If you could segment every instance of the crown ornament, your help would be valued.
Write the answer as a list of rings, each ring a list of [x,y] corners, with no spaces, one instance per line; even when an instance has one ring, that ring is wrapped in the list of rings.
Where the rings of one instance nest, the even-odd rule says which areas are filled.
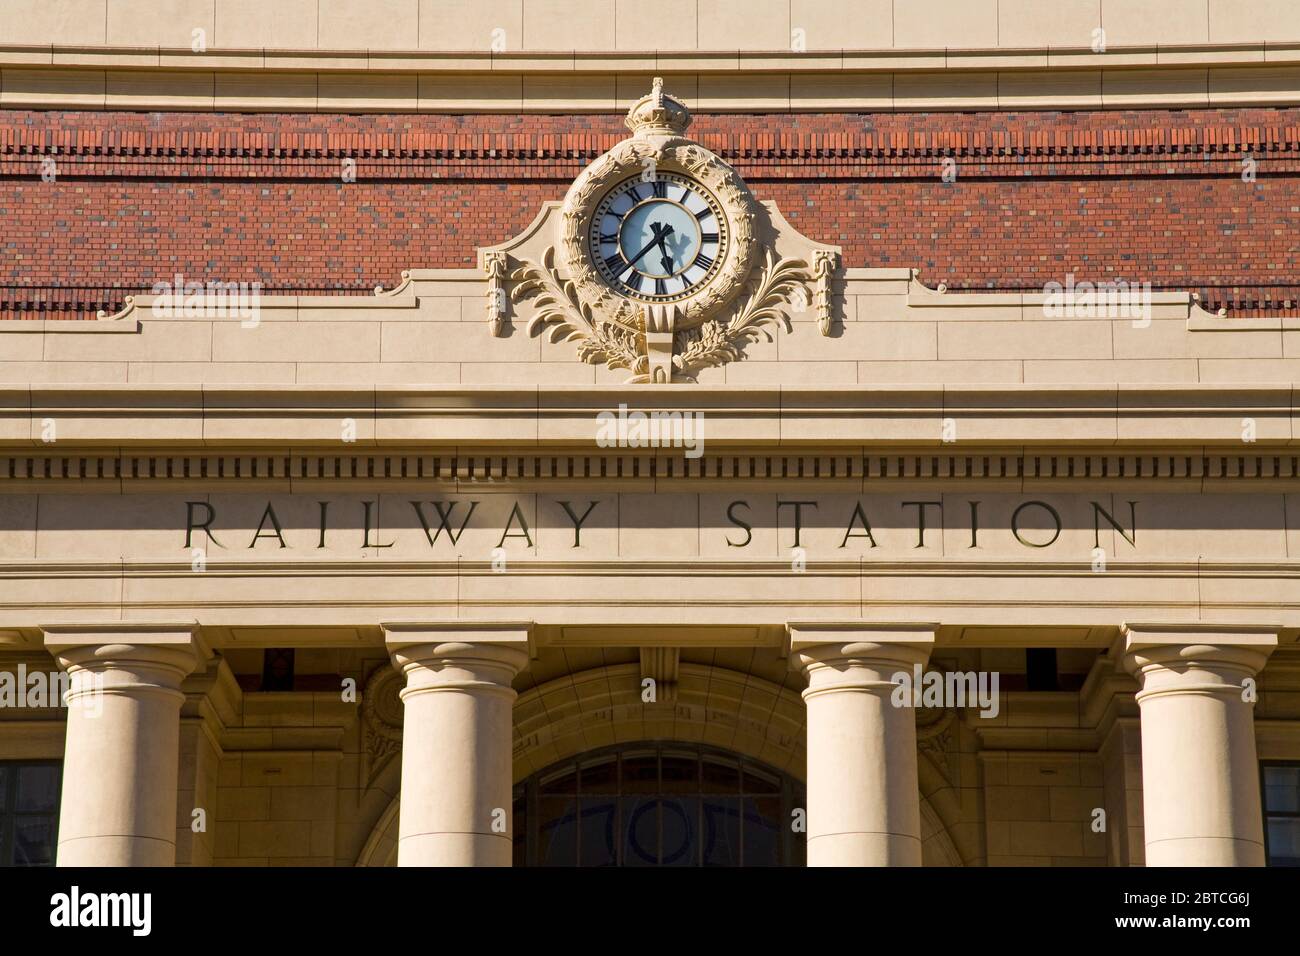
[[[688,107],[680,100],[664,92],[662,77],[655,77],[652,84],[652,90],[631,106],[625,118],[625,125],[637,137],[652,135],[682,136],[693,120]]]

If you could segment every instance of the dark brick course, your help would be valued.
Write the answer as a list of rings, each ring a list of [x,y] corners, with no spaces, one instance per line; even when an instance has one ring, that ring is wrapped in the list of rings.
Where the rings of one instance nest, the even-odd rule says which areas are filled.
[[[217,114],[2,111],[0,126],[0,316],[86,317],[181,271],[189,280],[260,281],[267,292],[365,293],[397,282],[401,269],[473,265],[476,247],[501,241],[528,225],[543,200],[559,198],[583,165],[626,135],[618,116]],[[760,198],[776,200],[790,222],[815,239],[842,244],[849,266],[918,267],[925,282],[954,288],[1037,289],[1050,280],[1119,278],[1202,292],[1210,308],[1227,307],[1235,313],[1293,311],[1300,296],[1300,109],[997,113],[701,115],[691,133],[737,166]],[[356,160],[357,182],[341,182],[343,159]],[[1255,182],[1242,180],[1246,164],[1254,164]],[[957,181],[941,180],[947,158]]]

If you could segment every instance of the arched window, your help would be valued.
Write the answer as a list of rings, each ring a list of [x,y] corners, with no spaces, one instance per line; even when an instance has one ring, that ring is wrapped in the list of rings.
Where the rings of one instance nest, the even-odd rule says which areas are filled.
[[[794,825],[803,818],[805,786],[784,773],[740,755],[705,746],[648,742],[594,751],[540,771],[514,789],[515,866],[748,866],[803,865],[805,854],[803,827]]]

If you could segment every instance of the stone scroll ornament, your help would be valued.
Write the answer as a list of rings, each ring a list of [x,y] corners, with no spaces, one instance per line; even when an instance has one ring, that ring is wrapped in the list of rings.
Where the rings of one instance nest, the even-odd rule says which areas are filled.
[[[503,335],[507,309],[507,295],[505,287],[508,267],[506,254],[502,252],[488,252],[485,257],[484,264],[487,277],[487,310],[488,324],[492,335],[499,337]]]
[[[813,273],[815,280],[814,305],[821,334],[826,337],[831,334],[833,316],[831,297],[831,282],[840,265],[840,257],[838,253],[828,250],[815,250],[813,258]]]
[[[693,381],[700,370],[740,359],[747,345],[789,321],[784,305],[807,301],[814,270],[802,259],[777,257],[771,249],[762,250],[754,232],[761,208],[735,170],[709,150],[683,135],[692,120],[685,104],[663,92],[662,81],[656,77],[652,91],[632,105],[625,122],[633,135],[593,161],[571,185],[560,210],[557,241],[536,261],[523,259],[509,275],[511,300],[534,305],[529,334],[547,333],[551,341],[573,341],[581,360],[631,372],[630,383]],[[505,307],[493,311],[500,266],[488,258],[489,316],[499,330]],[[828,301],[831,262],[819,284],[827,290],[816,302]]]

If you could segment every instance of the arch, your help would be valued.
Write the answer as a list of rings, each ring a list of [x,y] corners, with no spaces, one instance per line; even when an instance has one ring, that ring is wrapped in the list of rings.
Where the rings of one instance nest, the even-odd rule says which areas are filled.
[[[682,662],[673,700],[643,703],[639,663],[609,665],[564,675],[521,693],[514,705],[513,783],[517,783],[554,764],[597,749],[643,741],[672,741],[713,746],[764,763],[801,781],[806,781],[805,707],[798,690],[725,668]],[[952,821],[925,796],[925,786],[921,795],[923,859],[926,866],[962,865],[962,858],[948,834]],[[396,793],[378,815],[357,861],[357,866],[384,866],[396,863],[400,792]],[[395,759],[384,775],[398,775]],[[922,774],[933,767],[921,756]]]
[[[804,854],[802,837],[789,826],[807,804],[804,784],[788,774],[753,759],[715,746],[660,740],[621,744],[572,756],[529,777],[514,789],[515,862],[527,865],[573,865],[584,859],[591,865],[744,865],[748,866],[801,865]]]

